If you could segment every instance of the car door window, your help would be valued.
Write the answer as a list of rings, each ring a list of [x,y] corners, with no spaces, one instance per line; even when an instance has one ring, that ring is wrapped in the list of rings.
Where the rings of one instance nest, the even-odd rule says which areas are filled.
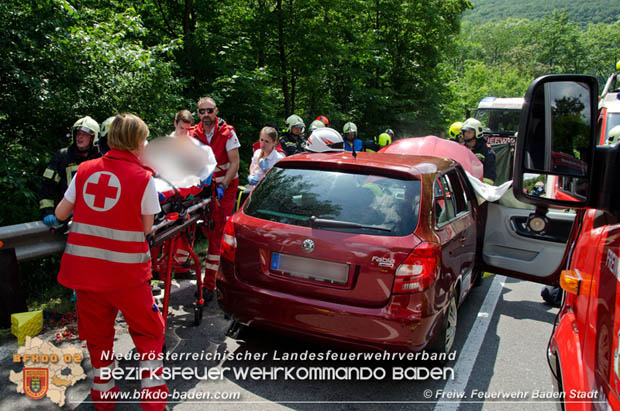
[[[455,170],[451,170],[447,175],[450,189],[453,195],[454,202],[455,208],[455,213],[457,216],[470,210],[470,205],[467,199],[466,193],[461,181]]]
[[[445,176],[440,176],[435,180],[434,187],[434,200],[435,220],[438,227],[448,222],[455,217],[454,195],[451,190]]]

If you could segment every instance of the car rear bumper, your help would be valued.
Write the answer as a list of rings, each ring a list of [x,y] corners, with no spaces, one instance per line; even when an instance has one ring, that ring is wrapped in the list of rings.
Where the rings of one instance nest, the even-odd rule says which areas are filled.
[[[217,277],[217,293],[218,303],[226,314],[243,324],[338,345],[354,346],[362,349],[400,351],[421,351],[427,346],[436,332],[436,326],[441,324],[441,312],[430,308],[435,303],[429,300],[430,290],[424,293],[391,296],[386,305],[378,308],[360,307],[300,297],[255,286],[241,281],[235,276],[222,274],[221,267]],[[220,265],[230,265],[225,260]]]

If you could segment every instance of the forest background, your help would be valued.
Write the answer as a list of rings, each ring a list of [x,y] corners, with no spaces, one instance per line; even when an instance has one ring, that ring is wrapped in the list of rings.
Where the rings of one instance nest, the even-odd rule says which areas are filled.
[[[172,132],[174,114],[182,108],[195,112],[197,98],[208,94],[216,99],[221,116],[236,128],[242,144],[240,173],[244,182],[253,143],[264,123],[274,123],[284,127],[284,119],[293,112],[303,117],[307,126],[319,115],[326,115],[338,131],[347,120],[357,123],[361,138],[371,138],[390,126],[399,138],[441,133],[454,121],[464,120],[466,109],[474,107],[485,96],[508,97],[523,96],[531,80],[546,73],[582,73],[596,76],[602,85],[620,57],[620,4],[615,0],[572,2],[565,0],[472,0],[327,0],[146,0],[139,2],[124,0],[3,0],[0,4],[0,149],[0,196],[6,200],[0,218],[0,227],[39,219],[36,195],[43,170],[54,152],[70,143],[67,133],[78,117],[89,115],[100,122],[118,112],[134,112],[148,123],[153,137]],[[59,294],[55,280],[58,256],[20,265],[29,300]]]

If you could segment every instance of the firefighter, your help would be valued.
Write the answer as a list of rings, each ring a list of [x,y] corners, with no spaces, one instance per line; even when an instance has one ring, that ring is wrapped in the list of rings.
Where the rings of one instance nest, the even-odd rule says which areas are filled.
[[[287,130],[282,136],[280,140],[280,144],[287,156],[289,156],[298,153],[302,153],[304,150],[305,139],[303,135],[305,128],[304,120],[299,116],[294,114],[286,118]]]
[[[389,133],[384,132],[374,137],[374,140],[365,140],[363,146],[364,144],[365,151],[370,152],[377,152],[382,148],[392,143],[392,139]]]
[[[346,122],[343,128],[344,142],[344,151],[363,151],[363,145],[361,140],[357,138],[357,126],[352,122]]]
[[[54,207],[59,202],[77,170],[79,164],[87,160],[102,157],[96,144],[100,130],[98,122],[87,116],[76,121],[71,128],[72,144],[56,152],[47,166],[43,174],[38,195],[41,215],[43,222],[49,226],[57,225],[58,221],[54,215]]]
[[[482,134],[483,129],[480,121],[474,118],[468,118],[463,124],[461,128],[463,135],[463,142],[479,159],[483,164],[483,181],[489,184],[493,184],[496,178],[496,158],[495,153]]]
[[[613,127],[608,133],[607,142],[606,144],[610,145],[616,143],[614,142],[620,141],[620,125]]]
[[[58,283],[77,290],[78,331],[81,340],[86,340],[94,373],[91,396],[98,410],[113,410],[115,398],[110,397],[119,391],[112,378],[105,378],[102,368],[114,368],[114,361],[107,356],[113,352],[116,315],[121,310],[139,356],[141,375],[141,404],[144,410],[161,410],[165,408],[165,400],[168,390],[162,375],[163,371],[162,350],[164,342],[164,321],[153,298],[149,284],[151,277],[151,259],[145,235],[151,233],[155,214],[161,210],[151,170],[142,165],[140,159],[149,131],[145,123],[133,114],[118,114],[112,124],[108,136],[111,149],[104,157],[82,163],[55,211],[58,220],[65,220],[73,213],[72,223],[58,276]]]
[[[319,120],[315,120],[310,124],[309,129],[310,134],[311,134],[318,128],[322,128],[327,127],[324,123]]]
[[[458,121],[460,122],[453,122],[449,128],[448,134],[449,136],[449,140],[460,143],[462,143],[462,134],[461,129],[463,125],[463,122]]]
[[[314,120],[322,122],[324,125],[324,127],[329,127],[329,121],[327,117],[323,115],[320,115]]]
[[[202,97],[197,104],[197,109],[200,119],[198,125],[193,129],[192,136],[200,142],[211,147],[215,156],[217,163],[213,176],[216,184],[216,194],[219,204],[211,214],[213,225],[209,227],[203,227],[208,239],[208,246],[203,287],[203,297],[205,301],[210,301],[214,297],[215,283],[215,275],[218,270],[220,261],[220,248],[225,222],[232,215],[239,183],[238,175],[239,163],[239,151],[240,143],[233,127],[229,125],[222,119],[217,117],[218,109],[213,98],[209,97]]]

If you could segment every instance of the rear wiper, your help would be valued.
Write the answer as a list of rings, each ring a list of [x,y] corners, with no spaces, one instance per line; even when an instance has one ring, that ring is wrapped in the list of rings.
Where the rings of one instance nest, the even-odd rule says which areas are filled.
[[[337,220],[317,218],[313,216],[309,218],[311,228],[312,227],[327,227],[342,228],[371,229],[383,231],[387,232],[391,232],[392,230],[388,228],[380,226],[364,225],[357,223],[350,222]]]

